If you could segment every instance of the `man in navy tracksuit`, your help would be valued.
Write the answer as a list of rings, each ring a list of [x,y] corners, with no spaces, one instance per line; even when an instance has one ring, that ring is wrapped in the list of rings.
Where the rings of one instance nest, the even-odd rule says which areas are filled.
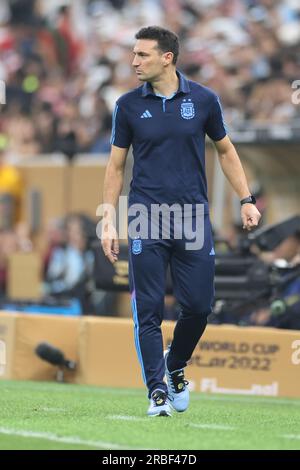
[[[136,34],[137,41],[134,50],[133,66],[139,79],[144,84],[119,98],[114,111],[111,143],[112,148],[104,183],[104,202],[112,208],[105,211],[103,223],[102,246],[107,257],[112,263],[116,261],[119,252],[118,238],[113,221],[113,212],[122,189],[125,162],[129,146],[133,147],[134,164],[129,201],[129,266],[136,348],[150,399],[148,416],[170,416],[171,408],[183,412],[189,404],[189,393],[184,374],[184,369],[205,329],[213,300],[214,252],[207,198],[207,188],[205,170],[205,139],[206,133],[215,143],[222,169],[241,200],[241,215],[244,227],[249,230],[257,226],[260,216],[249,190],[244,172],[235,149],[226,133],[219,99],[210,89],[188,80],[175,69],[178,52],[178,38],[173,32],[157,27],[146,27]],[[181,314],[175,327],[173,341],[164,359],[161,326],[164,304],[166,270],[169,264],[171,268],[174,293],[181,307]],[[164,208],[157,216],[156,208]],[[163,380],[166,373],[167,385]]]

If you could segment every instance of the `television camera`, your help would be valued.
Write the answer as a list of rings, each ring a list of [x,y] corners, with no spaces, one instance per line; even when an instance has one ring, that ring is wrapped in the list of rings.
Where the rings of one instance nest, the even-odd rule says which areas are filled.
[[[289,285],[300,278],[300,264],[292,265],[283,259],[275,260],[271,263],[265,263],[256,252],[271,252],[289,237],[298,237],[300,246],[300,216],[294,216],[280,223],[262,227],[242,238],[236,250],[229,250],[223,254],[216,249],[216,275],[215,279],[216,301],[211,321],[218,323],[226,322],[226,318],[235,323],[247,324],[247,315],[260,308],[269,308],[273,318],[272,326],[284,326],[282,321],[298,304],[299,318],[294,318],[291,324],[300,325],[300,293],[284,297]],[[221,240],[216,240],[216,246]]]

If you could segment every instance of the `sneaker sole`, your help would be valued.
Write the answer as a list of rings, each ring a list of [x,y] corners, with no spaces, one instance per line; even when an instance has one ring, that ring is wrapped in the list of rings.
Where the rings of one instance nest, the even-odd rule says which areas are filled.
[[[183,410],[179,410],[174,407],[175,406],[170,405],[174,411],[179,412],[177,413],[182,413],[186,411],[187,411],[188,407]]]
[[[155,414],[147,415],[150,417],[171,417],[171,413],[165,412],[167,411],[160,411],[159,413]]]

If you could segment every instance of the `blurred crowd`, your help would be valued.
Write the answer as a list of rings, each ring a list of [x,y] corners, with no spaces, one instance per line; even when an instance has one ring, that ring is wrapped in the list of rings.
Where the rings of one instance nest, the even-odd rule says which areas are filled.
[[[40,292],[40,300],[47,303],[51,301],[52,305],[56,300],[57,305],[68,299],[78,299],[81,313],[97,313],[97,303],[91,283],[93,282],[94,254],[90,245],[91,234],[95,238],[95,223],[84,214],[74,213],[63,217],[49,220],[45,236],[45,249],[40,254],[42,271],[39,275],[42,284],[39,288]],[[0,306],[10,301],[8,285],[9,281],[11,261],[12,256],[19,253],[31,253],[34,246],[26,224],[19,223],[13,228],[7,228],[0,230]]]
[[[137,79],[132,72],[131,63],[135,32],[144,25],[158,24],[175,31],[180,38],[181,46],[178,68],[192,79],[212,88],[220,95],[225,111],[225,118],[230,127],[238,126],[250,120],[257,124],[288,123],[299,117],[299,108],[291,102],[291,83],[300,77],[300,4],[298,0],[76,0],[70,1],[52,0],[2,0],[0,6],[0,79],[6,82],[6,106],[0,105],[0,146],[5,147],[10,163],[17,162],[26,157],[41,153],[64,152],[70,159],[77,153],[106,153],[109,149],[112,110],[116,99],[119,95],[138,85]]]

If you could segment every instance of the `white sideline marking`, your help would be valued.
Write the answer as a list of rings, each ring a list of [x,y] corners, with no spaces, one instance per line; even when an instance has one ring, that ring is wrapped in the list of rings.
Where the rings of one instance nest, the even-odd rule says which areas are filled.
[[[99,448],[122,450],[123,449],[130,449],[129,447],[122,445],[101,441],[96,441],[84,440],[76,436],[71,436],[69,437],[65,436],[61,437],[57,435],[52,433],[36,432],[32,431],[18,430],[0,427],[0,434],[23,437],[28,438],[36,438],[43,439],[51,441],[64,443],[68,444],[83,445]]]
[[[295,439],[300,440],[300,435],[288,434],[285,434],[283,435],[280,436],[287,439]]]
[[[203,424],[189,423],[188,426],[204,429],[219,430],[235,430],[238,428],[231,426],[214,424]]]
[[[126,415],[109,415],[105,418],[109,419],[114,420],[135,421],[134,422],[138,421],[140,422],[144,421],[148,421],[149,423],[149,419],[147,417],[143,418],[141,417],[137,417]]]

